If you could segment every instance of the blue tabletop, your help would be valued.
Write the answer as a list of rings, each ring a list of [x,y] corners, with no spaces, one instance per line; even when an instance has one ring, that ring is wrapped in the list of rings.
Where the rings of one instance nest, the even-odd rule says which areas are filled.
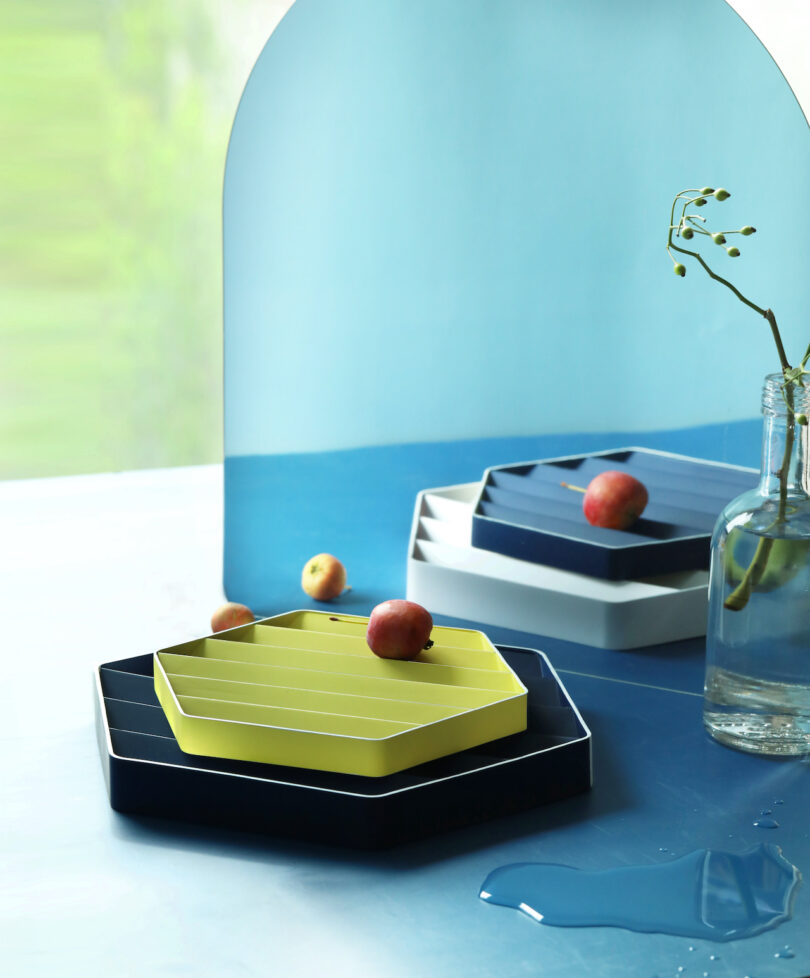
[[[349,940],[370,938],[396,964],[389,972],[428,975],[691,975],[792,978],[810,973],[810,903],[801,888],[793,902],[791,919],[754,937],[725,943],[602,926],[569,928],[548,926],[510,908],[486,904],[477,895],[487,875],[504,864],[523,862],[557,863],[588,871],[661,864],[701,849],[739,854],[763,843],[780,846],[785,859],[807,874],[810,863],[808,760],[769,760],[730,750],[711,741],[702,727],[703,639],[693,639],[621,653],[490,625],[486,630],[496,643],[542,649],[550,658],[593,732],[594,785],[587,795],[378,855],[362,855],[198,831],[197,838],[243,858],[258,854],[296,863],[292,887],[331,887],[340,897],[329,909]],[[319,551],[334,552],[347,564],[353,589],[340,599],[341,610],[367,614],[380,599],[404,595],[405,560],[414,496],[421,489],[477,480],[488,465],[636,445],[755,467],[759,465],[759,421],[673,432],[597,434],[404,446],[298,456],[227,458],[225,581],[228,594],[262,613],[318,605],[302,599],[297,580],[306,558]],[[133,833],[182,832],[186,829],[132,826]],[[754,825],[769,810],[775,828]],[[475,624],[436,616],[442,624]]]

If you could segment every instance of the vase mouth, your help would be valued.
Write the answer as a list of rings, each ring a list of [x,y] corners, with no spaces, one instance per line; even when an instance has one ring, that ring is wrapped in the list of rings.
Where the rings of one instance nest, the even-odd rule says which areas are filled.
[[[810,415],[810,383],[800,384],[795,382],[786,388],[783,372],[769,374],[765,377],[762,390],[762,414],[771,417],[781,416],[786,417],[789,413]]]

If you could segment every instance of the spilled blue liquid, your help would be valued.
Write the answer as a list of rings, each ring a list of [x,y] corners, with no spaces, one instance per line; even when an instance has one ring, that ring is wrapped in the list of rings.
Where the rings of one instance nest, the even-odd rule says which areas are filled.
[[[518,909],[541,923],[557,926],[613,926],[640,932],[654,932],[723,942],[752,936],[790,919],[793,899],[801,877],[797,868],[786,859],[777,845],[761,844],[740,854],[708,849],[699,850],[665,863],[590,872],[556,864],[520,863],[500,867],[489,874],[480,891],[481,900]]]

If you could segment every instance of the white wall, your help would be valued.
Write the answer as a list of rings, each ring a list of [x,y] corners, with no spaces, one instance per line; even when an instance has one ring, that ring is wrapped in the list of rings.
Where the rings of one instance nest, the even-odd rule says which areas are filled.
[[[806,0],[727,0],[730,6],[739,14],[769,51],[793,90],[802,108],[806,118],[810,121],[810,2]]]

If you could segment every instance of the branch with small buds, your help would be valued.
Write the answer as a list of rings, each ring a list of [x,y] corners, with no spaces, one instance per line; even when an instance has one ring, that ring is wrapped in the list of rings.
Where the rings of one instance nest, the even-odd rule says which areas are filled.
[[[769,325],[776,346],[784,380],[781,387],[788,410],[783,461],[779,472],[780,492],[775,524],[784,524],[787,510],[787,474],[795,437],[795,425],[807,426],[807,416],[794,410],[794,387],[804,387],[803,377],[810,373],[806,368],[810,357],[810,345],[798,367],[792,367],[787,358],[775,316],[770,308],[763,308],[748,298],[728,280],[714,271],[699,252],[687,249],[675,243],[673,236],[688,241],[707,236],[714,244],[725,248],[726,254],[732,258],[740,257],[740,251],[735,245],[728,245],[727,236],[737,234],[747,237],[757,232],[753,226],[747,225],[735,230],[712,231],[706,226],[707,222],[703,215],[689,211],[689,207],[703,208],[711,198],[722,203],[732,195],[724,188],[703,187],[679,192],[673,200],[668,231],[667,251],[673,263],[673,271],[680,277],[686,276],[686,266],[673,256],[673,252],[693,257],[711,278],[727,287],[739,300],[765,318]],[[724,606],[730,610],[741,610],[747,604],[751,593],[766,569],[772,546],[772,538],[762,537],[740,583],[725,600]],[[680,202],[680,213],[676,224],[676,212]]]
[[[699,190],[685,190],[676,195],[672,205],[667,243],[667,250],[673,263],[673,271],[680,277],[686,276],[686,266],[674,258],[673,251],[693,257],[713,280],[718,281],[732,291],[739,300],[762,316],[768,321],[776,346],[784,377],[783,392],[787,403],[788,385],[796,383],[803,387],[802,377],[810,372],[804,368],[810,358],[810,346],[798,368],[792,368],[787,359],[776,320],[772,310],[761,307],[741,293],[731,282],[716,273],[698,252],[681,247],[674,242],[673,235],[686,240],[692,240],[696,234],[711,238],[714,243],[722,246],[727,244],[726,235],[738,234],[747,237],[757,232],[755,227],[746,225],[736,230],[712,231],[705,227],[706,217],[687,211],[691,205],[701,207],[707,205],[709,196],[720,202],[727,200],[731,195],[726,189],[706,187]],[[724,248],[730,257],[739,257],[741,251],[733,245]],[[682,204],[678,223],[675,223],[675,213],[680,200]]]
[[[699,207],[706,206],[709,195],[719,202],[727,200],[731,195],[725,188],[714,189],[706,186],[700,190],[689,190],[680,192],[673,201],[669,230],[667,249],[673,262],[675,273],[682,277],[686,275],[686,267],[672,256],[672,250],[695,257],[712,277],[726,285],[743,301],[765,317],[766,311],[748,300],[727,280],[715,274],[706,264],[698,253],[675,245],[672,239],[673,233],[685,240],[691,240],[696,234],[710,237],[715,244],[722,246],[727,245],[727,235],[739,234],[746,237],[757,231],[750,224],[736,230],[710,231],[705,227],[706,219],[701,215],[688,213],[688,207],[692,205]],[[725,250],[730,257],[740,257],[740,251],[736,246],[730,245]],[[678,224],[674,223],[675,211],[679,201],[683,201]]]

